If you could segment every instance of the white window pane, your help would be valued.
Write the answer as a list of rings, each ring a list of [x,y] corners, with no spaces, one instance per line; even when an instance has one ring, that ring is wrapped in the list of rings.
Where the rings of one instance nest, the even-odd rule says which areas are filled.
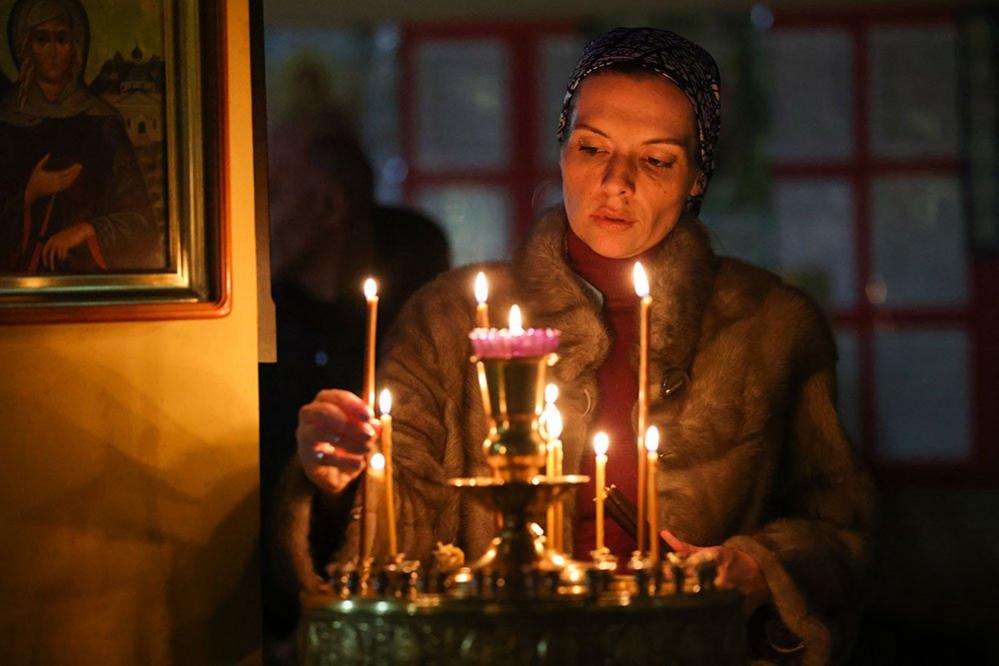
[[[418,205],[441,223],[448,237],[455,265],[508,258],[510,238],[509,219],[509,199],[504,189],[496,187],[472,185],[447,185],[422,188],[417,196]]]
[[[543,39],[540,43],[539,50],[541,65],[538,100],[540,107],[536,117],[541,119],[538,131],[538,152],[539,160],[543,165],[556,166],[558,161],[558,148],[556,133],[563,100],[568,79],[585,45],[585,40],[576,36],[554,36]]]
[[[509,130],[506,102],[509,98],[508,73],[508,54],[503,44],[496,40],[485,39],[476,41],[436,41],[421,43],[416,49],[417,83],[417,166],[427,172],[468,168],[492,169],[505,167],[508,162]]]
[[[957,104],[957,44],[956,31],[952,25],[920,27],[890,27],[871,29],[869,37],[870,75],[870,117],[869,134],[871,150],[875,156],[893,158],[920,156],[955,157],[958,151],[959,119]]]
[[[873,281],[867,292],[875,304],[898,307],[911,306],[951,306],[965,304],[967,297],[967,259],[964,222],[959,179],[947,177],[894,177],[874,180],[872,191],[873,235]]]
[[[772,117],[770,153],[777,160],[811,159],[833,159],[850,157],[854,150],[853,129],[852,46],[849,34],[842,30],[776,30],[768,34],[766,48],[767,62],[771,80],[771,101]]]
[[[969,355],[967,334],[962,330],[944,329],[878,331],[875,338],[878,447],[879,457],[890,460],[905,461],[938,460],[961,460],[970,457],[970,398]]]
[[[836,340],[838,355],[838,361],[836,369],[837,377],[837,403],[840,420],[849,436],[855,445],[859,446],[861,430],[860,425],[859,352],[858,337],[854,331],[841,329],[836,331]]]
[[[842,181],[783,181],[775,186],[775,207],[779,232],[779,265],[782,273],[801,276],[803,284],[814,284],[817,289],[816,297],[821,301],[843,309],[851,307],[855,303],[856,271],[853,192],[849,183]]]

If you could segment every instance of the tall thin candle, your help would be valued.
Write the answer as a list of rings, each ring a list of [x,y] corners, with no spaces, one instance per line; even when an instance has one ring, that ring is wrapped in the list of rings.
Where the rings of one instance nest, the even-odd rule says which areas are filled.
[[[602,550],[604,546],[604,509],[605,497],[607,453],[609,446],[609,439],[607,433],[599,432],[594,436],[593,447],[595,455],[596,527],[596,550]]]
[[[646,453],[644,449],[644,440],[648,419],[648,396],[647,392],[648,378],[649,314],[651,306],[651,300],[648,279],[640,262],[635,262],[633,275],[636,295],[640,298],[639,311],[639,333],[640,341],[639,360],[637,434],[638,480],[637,513],[637,548],[640,554],[645,554],[646,498]]]
[[[373,412],[375,406],[375,359],[377,315],[378,304],[377,285],[374,279],[370,278],[365,280],[363,288],[367,303],[366,346],[365,350],[363,398]]]
[[[398,555],[394,489],[392,439],[392,418],[390,414],[392,405],[392,396],[388,389],[383,389],[379,395],[379,406],[381,414],[381,439],[382,451],[385,461],[385,488],[386,510],[388,525],[389,557],[393,559]]]
[[[656,480],[656,474],[660,435],[657,427],[653,426],[648,429],[645,439],[645,446],[647,453],[648,481],[648,509],[649,523],[650,557],[656,564],[659,560],[659,537]]]
[[[488,283],[484,272],[478,272],[475,278],[474,285],[474,293],[477,304],[476,309],[476,323],[477,327],[485,329],[489,328],[489,323],[488,306],[487,302],[488,298]]]
[[[548,384],[545,388],[545,406],[541,416],[541,427],[546,440],[546,476],[554,478],[556,474],[555,450],[554,442],[548,430],[547,424],[550,413],[558,396],[558,387],[554,384]],[[556,512],[554,503],[549,505],[546,511],[546,533],[549,546],[554,549],[557,539],[555,535],[556,523]]]
[[[375,353],[378,297],[377,292],[377,284],[373,278],[367,278],[363,285],[363,291],[366,299],[367,305],[366,348],[365,346],[363,397],[370,409],[374,410],[375,392],[374,384],[375,368]],[[362,471],[357,491],[360,497],[358,502],[360,516],[358,558],[357,565],[359,570],[363,568],[367,559],[367,503],[366,498],[367,492],[366,471]],[[365,460],[365,466],[370,461]]]
[[[562,418],[560,412],[556,406],[553,404],[549,406],[546,421],[546,430],[550,439],[549,445],[553,451],[552,457],[554,464],[554,476],[562,476],[563,470],[563,452],[560,438],[563,428]],[[561,499],[554,503],[554,523],[552,529],[552,536],[556,549],[560,552],[564,552],[564,507]]]
[[[357,489],[365,495],[361,522],[359,560],[362,567],[367,562],[372,542],[377,531],[377,519],[378,503],[372,501],[368,494],[378,492],[383,486],[382,482],[384,477],[385,459],[383,453],[374,453],[368,459],[365,483]],[[364,515],[369,509],[373,512],[371,516]]]

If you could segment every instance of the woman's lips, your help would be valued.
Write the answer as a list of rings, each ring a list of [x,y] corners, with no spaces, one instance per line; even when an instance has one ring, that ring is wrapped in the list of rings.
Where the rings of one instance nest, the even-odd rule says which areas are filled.
[[[589,216],[595,223],[601,226],[619,229],[633,225],[633,221],[614,211],[603,210],[599,210]]]

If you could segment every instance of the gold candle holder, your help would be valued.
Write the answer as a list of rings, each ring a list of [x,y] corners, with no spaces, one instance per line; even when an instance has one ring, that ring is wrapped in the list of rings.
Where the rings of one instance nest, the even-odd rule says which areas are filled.
[[[483,445],[486,460],[498,479],[527,481],[539,473],[546,463],[546,444],[539,431],[538,420],[547,367],[555,361],[555,354],[537,357],[501,359],[497,358],[475,359],[480,375],[485,378],[486,389],[484,393],[486,412],[491,421],[489,432]]]

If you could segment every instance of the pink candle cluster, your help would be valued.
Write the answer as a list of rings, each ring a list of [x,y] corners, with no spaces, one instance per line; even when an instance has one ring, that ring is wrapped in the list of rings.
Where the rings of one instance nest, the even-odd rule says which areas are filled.
[[[560,331],[548,328],[542,329],[529,328],[525,330],[513,331],[508,329],[476,328],[469,335],[475,355],[480,359],[493,358],[521,358],[542,356],[557,351],[560,339]]]

